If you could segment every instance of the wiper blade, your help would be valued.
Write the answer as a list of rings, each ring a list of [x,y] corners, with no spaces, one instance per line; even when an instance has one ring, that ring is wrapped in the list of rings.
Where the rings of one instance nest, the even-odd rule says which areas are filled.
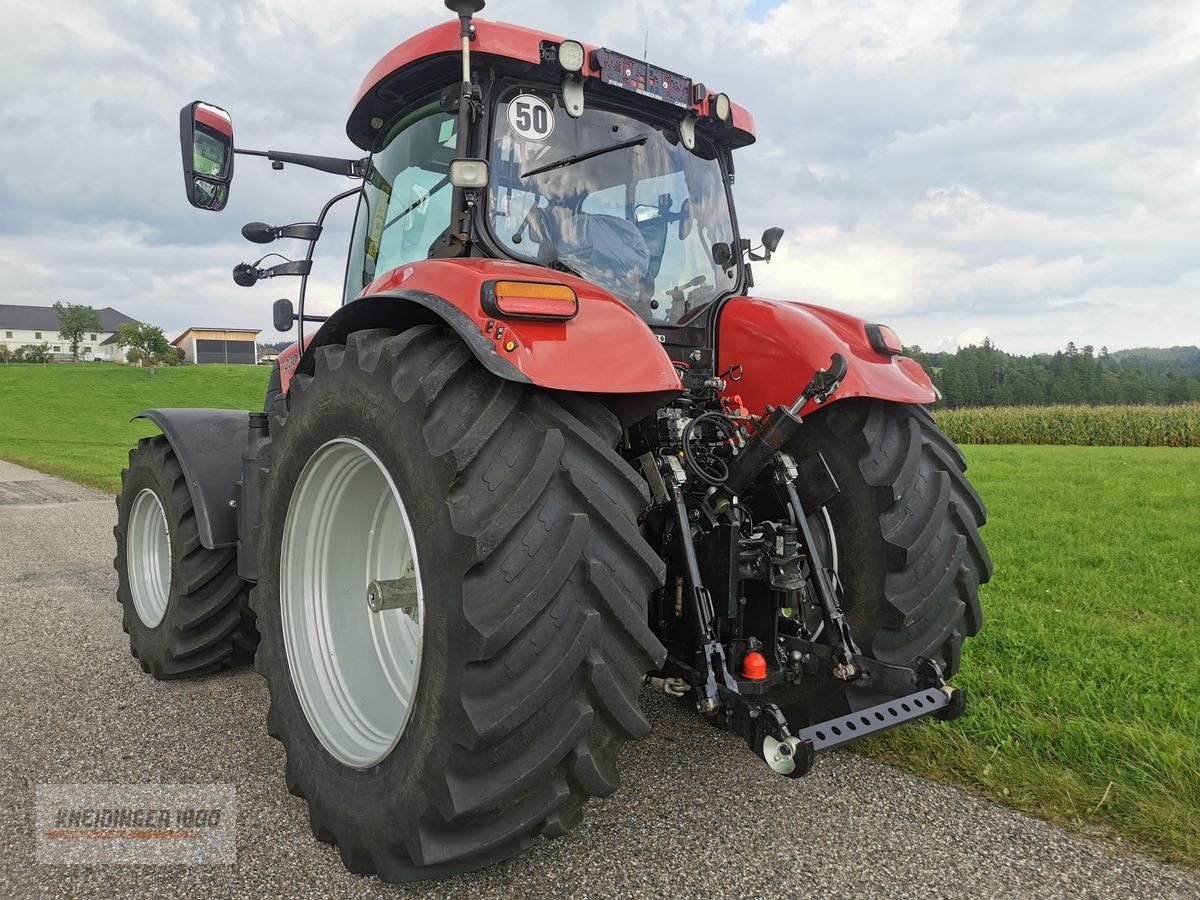
[[[615,151],[645,144],[649,137],[644,134],[618,143],[572,155],[521,174],[521,180],[552,170],[568,166]]]
[[[547,265],[548,267],[558,271],[561,271],[574,276],[582,278],[583,276],[580,272],[557,258],[553,258]]]

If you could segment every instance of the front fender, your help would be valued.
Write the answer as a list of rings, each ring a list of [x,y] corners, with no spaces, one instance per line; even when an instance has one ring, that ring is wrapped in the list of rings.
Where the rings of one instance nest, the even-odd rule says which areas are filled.
[[[499,377],[554,390],[619,395],[677,392],[682,389],[675,369],[658,338],[628,306],[588,281],[538,266],[488,259],[423,260],[395,269],[376,279],[354,300],[335,312],[310,340],[302,357],[294,347],[279,356],[284,391],[295,372],[311,373],[313,350],[323,345],[343,341],[350,332],[366,327],[391,327],[401,330],[416,324],[441,321],[456,331],[483,366]],[[509,320],[490,316],[481,305],[483,283],[497,279],[559,282],[574,289],[579,299],[579,315],[568,321]]]
[[[931,381],[918,362],[907,357],[882,355],[873,349],[867,339],[864,320],[819,306],[737,296],[722,308],[718,328],[718,372],[725,372],[735,366],[742,367],[742,380],[729,383],[726,394],[741,396],[742,405],[757,414],[767,405],[790,404],[800,393],[816,370],[828,367],[832,353],[842,353],[848,364],[847,375],[828,402],[851,397],[869,397],[902,403],[929,404],[938,399]],[[815,406],[811,403],[803,412],[811,412]]]
[[[145,410],[133,417],[148,419],[158,426],[170,444],[180,464],[190,495],[202,546],[210,550],[237,545],[238,540],[236,509],[233,504],[237,482],[241,479],[242,457],[248,438],[248,412],[244,410],[165,408]]]

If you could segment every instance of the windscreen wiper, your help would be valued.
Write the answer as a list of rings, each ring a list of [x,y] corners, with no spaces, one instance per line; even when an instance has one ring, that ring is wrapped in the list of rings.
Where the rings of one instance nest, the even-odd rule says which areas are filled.
[[[618,150],[645,144],[649,137],[644,134],[618,143],[572,155],[521,174],[521,180],[549,171],[567,166]]]
[[[581,278],[585,277],[581,273],[556,257],[547,263],[547,267]]]

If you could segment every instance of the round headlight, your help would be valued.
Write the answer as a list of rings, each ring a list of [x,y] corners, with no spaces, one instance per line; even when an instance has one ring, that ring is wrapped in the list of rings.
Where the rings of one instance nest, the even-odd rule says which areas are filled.
[[[584,47],[578,42],[569,40],[563,42],[559,45],[558,58],[563,69],[569,72],[579,72],[583,68],[585,56]]]
[[[731,115],[731,102],[729,96],[723,93],[715,95],[714,102],[714,111],[717,118],[723,122],[729,122]]]

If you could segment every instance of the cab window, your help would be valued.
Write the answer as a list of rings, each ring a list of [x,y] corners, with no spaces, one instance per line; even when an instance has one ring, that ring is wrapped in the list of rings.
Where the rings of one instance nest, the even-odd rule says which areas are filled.
[[[449,181],[449,163],[453,159],[456,143],[456,119],[432,103],[405,117],[391,129],[384,142],[383,149],[374,155],[360,202],[346,281],[345,300],[350,300],[375,278],[406,264],[428,258],[432,246],[450,223],[450,208],[453,191]]]

